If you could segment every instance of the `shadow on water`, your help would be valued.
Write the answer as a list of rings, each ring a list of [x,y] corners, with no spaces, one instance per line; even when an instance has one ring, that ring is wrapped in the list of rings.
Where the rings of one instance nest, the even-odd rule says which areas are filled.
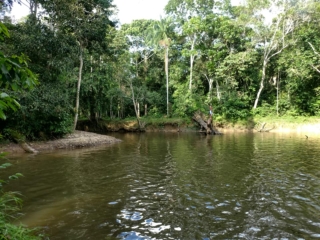
[[[34,155],[13,156],[10,160],[14,165],[6,174],[21,172],[26,176],[9,187],[24,194],[23,216],[19,220],[29,226],[42,226],[52,239],[270,239],[274,238],[293,239],[320,239],[320,197],[320,161],[319,136],[312,136],[307,139],[300,135],[278,134],[227,134],[220,136],[208,136],[191,133],[147,133],[137,134],[113,134],[124,141],[119,144],[91,149],[56,152]]]

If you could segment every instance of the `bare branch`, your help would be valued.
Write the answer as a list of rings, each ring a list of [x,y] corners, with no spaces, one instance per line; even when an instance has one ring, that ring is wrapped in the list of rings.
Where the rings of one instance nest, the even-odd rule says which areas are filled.
[[[320,56],[320,55],[316,50],[313,45],[309,42],[308,43],[311,47],[316,55]]]
[[[288,47],[288,45],[284,45],[286,46],[283,46],[280,50],[273,54],[268,58],[268,60],[272,58],[274,56],[280,53],[287,47]]]
[[[314,65],[310,65],[311,67],[319,73],[320,73],[320,70],[316,67]]]

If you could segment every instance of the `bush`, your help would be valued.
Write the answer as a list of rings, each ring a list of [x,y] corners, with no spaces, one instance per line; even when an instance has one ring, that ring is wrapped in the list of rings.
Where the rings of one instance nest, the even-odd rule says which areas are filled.
[[[73,120],[72,109],[68,99],[68,94],[63,87],[56,84],[42,84],[41,86],[29,93],[25,93],[22,95],[18,96],[21,107],[17,112],[8,113],[8,120],[4,122],[4,128],[15,130],[28,138],[28,139],[33,140],[41,138],[58,138],[70,132],[71,133]]]
[[[276,114],[276,110],[275,107],[267,103],[263,102],[261,106],[256,108],[257,109],[253,109],[252,111],[255,116],[265,117],[267,116]]]
[[[236,122],[239,120],[244,120],[251,116],[251,112],[249,102],[245,97],[239,97],[236,95],[231,95],[221,99],[221,101],[214,110],[214,112],[222,115],[225,120],[232,122]]]
[[[204,98],[206,97],[199,95],[201,94],[191,93],[190,91],[186,85],[181,85],[179,86],[178,86],[173,95],[174,100],[173,111],[173,116],[176,117],[188,117],[192,116],[194,112],[199,110],[201,111],[205,110],[204,107]]]

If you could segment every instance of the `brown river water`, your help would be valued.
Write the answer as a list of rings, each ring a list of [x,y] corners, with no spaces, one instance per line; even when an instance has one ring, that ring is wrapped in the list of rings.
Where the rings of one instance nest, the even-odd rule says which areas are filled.
[[[95,239],[124,239],[128,240],[143,239],[199,239],[203,240],[214,239],[320,239],[320,135],[310,134],[307,139],[303,134],[284,133],[269,133],[228,133],[221,136],[207,136],[196,133],[143,133],[111,134],[124,141],[112,145],[89,149],[49,152],[35,155],[9,155],[5,161],[14,165],[1,173],[2,179],[18,171],[25,176],[10,184],[7,190],[20,191],[24,201],[21,216],[18,221],[30,227],[40,227],[52,240]]]

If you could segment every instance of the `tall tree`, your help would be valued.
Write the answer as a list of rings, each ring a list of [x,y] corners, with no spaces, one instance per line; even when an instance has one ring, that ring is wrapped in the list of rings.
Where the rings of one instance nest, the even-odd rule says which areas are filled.
[[[164,51],[164,60],[165,68],[166,82],[167,104],[167,116],[169,116],[170,115],[169,110],[169,49],[172,42],[171,38],[169,36],[171,32],[172,34],[173,28],[173,23],[171,19],[172,18],[160,18],[160,20],[155,22],[152,29],[149,34],[149,41],[157,48],[159,45]]]
[[[189,88],[190,92],[192,89],[193,71],[193,67],[195,59],[198,53],[196,46],[197,40],[200,39],[201,35],[203,32],[204,28],[204,24],[202,21],[201,17],[192,17],[192,18],[185,22],[182,28],[183,30],[183,34],[187,35],[186,36],[187,42],[190,48],[187,50],[186,48],[183,52],[183,54],[190,57],[190,69],[189,84]]]

